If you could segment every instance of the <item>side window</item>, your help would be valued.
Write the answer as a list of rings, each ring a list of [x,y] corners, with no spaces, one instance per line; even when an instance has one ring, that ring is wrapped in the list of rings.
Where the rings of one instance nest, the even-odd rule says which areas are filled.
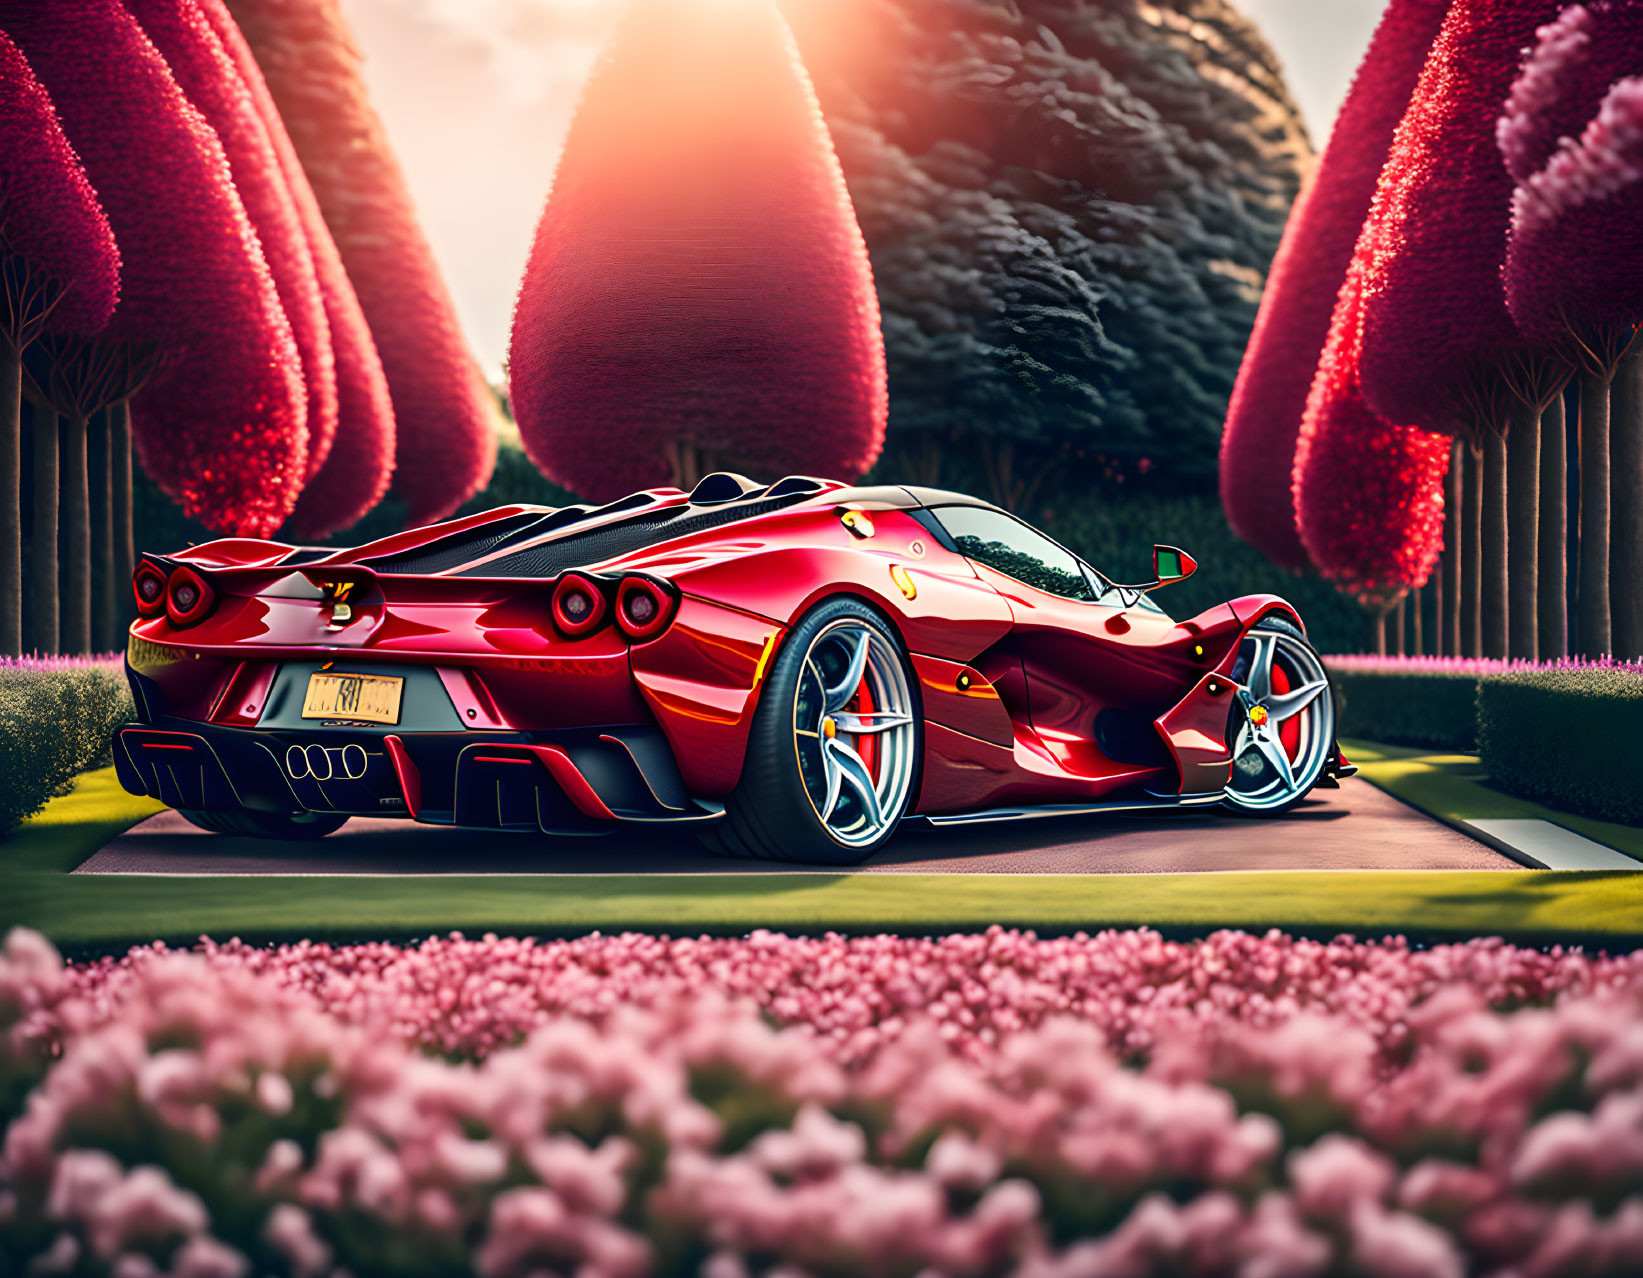
[[[951,506],[932,510],[962,554],[1004,574],[1052,595],[1091,602],[1096,598],[1076,557],[1013,517],[981,507]]]

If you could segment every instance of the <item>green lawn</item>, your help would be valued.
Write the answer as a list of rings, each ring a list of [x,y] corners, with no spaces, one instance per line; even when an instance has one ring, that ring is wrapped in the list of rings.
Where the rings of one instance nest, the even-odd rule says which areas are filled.
[[[1057,931],[1144,924],[1190,934],[1226,927],[1441,937],[1497,934],[1528,941],[1577,940],[1610,945],[1638,934],[1643,918],[1643,874],[1465,873],[1284,873],[1066,876],[922,875],[523,876],[410,878],[341,876],[324,878],[73,876],[66,873],[114,834],[157,810],[157,804],[123,795],[110,769],[82,776],[77,788],[0,844],[0,927],[28,924],[74,950],[109,950],[156,939],[185,943],[204,933],[253,939],[408,937],[451,930],[576,934],[595,929],[738,933],[761,925],[792,931],[966,931],[997,923]]]
[[[1468,819],[1533,818],[1557,824],[1643,861],[1643,828],[1622,825],[1555,810],[1490,788],[1482,765],[1475,755],[1437,755],[1415,748],[1345,740],[1341,746],[1348,759],[1359,767],[1361,776],[1392,795],[1458,828]],[[1643,931],[1643,917],[1634,926]]]

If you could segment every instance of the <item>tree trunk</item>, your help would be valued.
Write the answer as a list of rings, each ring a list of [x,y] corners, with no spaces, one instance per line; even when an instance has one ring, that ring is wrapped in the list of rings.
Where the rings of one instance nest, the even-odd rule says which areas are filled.
[[[1386,656],[1388,652],[1387,637],[1387,611],[1383,608],[1376,608],[1370,615],[1370,625],[1375,654],[1381,656]]]
[[[112,441],[108,412],[99,412],[90,428],[88,466],[90,474],[90,503],[92,558],[92,629],[94,649],[99,652],[109,652],[117,646],[116,635],[118,624],[112,503],[113,473]]]
[[[1464,502],[1462,540],[1464,559],[1462,575],[1462,614],[1461,618],[1462,656],[1479,657],[1483,653],[1481,584],[1482,580],[1483,484],[1483,470],[1481,454],[1469,445],[1463,449],[1466,464],[1463,485]]]
[[[134,606],[129,583],[135,567],[135,546],[133,514],[132,448],[128,400],[120,400],[106,409],[112,464],[112,522],[115,581],[115,596],[117,603],[115,648],[125,647],[123,633],[132,618]]]
[[[29,568],[28,600],[31,647],[42,655],[59,652],[58,501],[59,482],[58,467],[58,420],[54,411],[36,405],[32,412],[32,457],[31,492],[33,507]]]
[[[89,481],[87,458],[88,425],[83,419],[64,419],[62,463],[63,577],[63,610],[61,618],[61,638],[64,651],[73,654],[86,654],[92,650],[92,610]]]
[[[1638,339],[1619,364],[1611,390],[1611,534],[1610,583],[1613,649],[1617,656],[1632,660],[1643,658],[1643,339]]]
[[[1508,527],[1509,651],[1512,658],[1535,660],[1537,655],[1538,625],[1538,553],[1539,423],[1540,409],[1515,399],[1509,418],[1507,440],[1507,521]]]
[[[1483,655],[1493,658],[1505,658],[1508,654],[1508,617],[1509,601],[1507,556],[1508,542],[1506,491],[1507,485],[1506,443],[1500,434],[1491,429],[1485,431],[1482,476],[1482,528],[1481,532],[1482,572],[1480,592],[1483,634]]]
[[[1576,620],[1576,648],[1583,656],[1600,657],[1612,649],[1609,585],[1610,487],[1609,458],[1609,378],[1583,368],[1579,375],[1581,396],[1579,472],[1580,512],[1580,549]]]
[[[668,456],[674,486],[688,493],[693,489],[703,476],[700,450],[691,442],[676,438],[669,447]]]
[[[1410,634],[1408,652],[1412,655],[1418,656],[1424,654],[1424,645],[1423,622],[1424,593],[1422,587],[1415,587],[1409,596],[1410,606]]]
[[[1426,652],[1430,655],[1442,656],[1445,652],[1443,638],[1446,621],[1446,611],[1445,578],[1447,569],[1441,558],[1439,564],[1428,579],[1427,592],[1430,598],[1429,613],[1426,632]]]
[[[1401,596],[1391,611],[1392,649],[1394,654],[1400,657],[1406,655],[1405,640],[1405,617],[1407,596]]]
[[[1567,443],[1563,395],[1559,394],[1548,404],[1541,419],[1540,444],[1537,611],[1537,651],[1541,660],[1555,659],[1567,654],[1567,561],[1566,528]]]
[[[1445,486],[1444,549],[1441,564],[1443,587],[1443,604],[1440,653],[1458,657],[1463,651],[1461,582],[1464,556],[1463,535],[1464,518],[1463,499],[1464,444],[1458,440],[1453,443]]]
[[[921,432],[917,449],[913,460],[912,469],[918,483],[927,487],[938,487],[941,476],[943,453],[942,444],[930,432]]]
[[[22,607],[21,444],[22,410],[21,392],[22,374],[20,353],[8,342],[0,339],[0,655],[16,657],[22,654]]]

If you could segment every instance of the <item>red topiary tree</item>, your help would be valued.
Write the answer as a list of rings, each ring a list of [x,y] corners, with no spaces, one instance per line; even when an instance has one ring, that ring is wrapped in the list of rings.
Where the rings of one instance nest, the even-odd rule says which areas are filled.
[[[395,423],[389,388],[369,326],[313,191],[250,48],[222,0],[199,0],[200,8],[232,60],[264,126],[299,217],[317,274],[334,356],[338,419],[333,445],[317,474],[311,474],[288,523],[292,536],[318,538],[351,526],[380,501],[388,488],[394,469]]]
[[[1497,144],[1513,180],[1521,184],[1545,167],[1566,139],[1572,144],[1594,118],[1609,88],[1618,80],[1643,72],[1643,8],[1624,0],[1595,0],[1587,5],[1572,4],[1539,30],[1511,90],[1496,127]]]
[[[1361,242],[1335,306],[1330,329],[1310,392],[1298,439],[1293,468],[1294,502],[1301,536],[1309,556],[1325,576],[1381,614],[1410,589],[1423,587],[1443,546],[1444,484],[1452,445],[1448,436],[1388,422],[1368,405],[1358,378],[1367,245]]]
[[[1520,185],[1515,195],[1506,280],[1512,313],[1530,336],[1566,347],[1581,365],[1581,546],[1577,630],[1581,651],[1594,656],[1611,649],[1629,656],[1643,654],[1643,512],[1643,423],[1629,393],[1610,403],[1610,384],[1643,319],[1643,257],[1637,250],[1643,227],[1643,77],[1615,83],[1579,139],[1566,142],[1542,169]],[[1614,465],[1612,510],[1609,447]],[[1610,516],[1616,533],[1611,547]]]
[[[1330,328],[1332,312],[1391,142],[1447,8],[1447,0],[1391,0],[1338,115],[1318,167],[1293,208],[1266,283],[1259,312],[1231,398],[1221,448],[1221,501],[1234,531],[1280,565],[1300,571],[1309,565],[1299,533],[1291,490],[1291,465],[1314,371]]]
[[[389,390],[369,330],[355,303],[350,316],[340,314],[343,308],[334,306],[330,312],[348,326],[333,320],[333,332],[339,339],[335,348],[340,412],[338,429],[330,454],[320,472],[304,487],[288,524],[290,535],[304,539],[321,538],[352,526],[384,498],[393,475],[395,458],[395,420]]]
[[[1624,106],[1616,105],[1615,129],[1599,129],[1588,146],[1582,136],[1615,81],[1643,71],[1643,5],[1603,3],[1571,7],[1543,29],[1513,88],[1498,127],[1499,147],[1518,186],[1507,269],[1508,304],[1525,334],[1562,349],[1581,371],[1581,533],[1578,641],[1587,653],[1643,645],[1643,597],[1627,586],[1643,568],[1636,547],[1643,525],[1631,472],[1643,466],[1633,434],[1619,429],[1610,441],[1610,386],[1634,328],[1625,317],[1637,314],[1637,274],[1630,270],[1639,223],[1618,188],[1627,185]]]
[[[1494,136],[1498,117],[1538,26],[1557,15],[1557,0],[1454,0],[1394,140],[1370,216],[1371,252],[1366,262],[1361,377],[1370,406],[1389,420],[1477,438],[1484,446],[1482,603],[1484,646],[1488,655],[1507,655],[1509,615],[1511,652],[1533,657],[1537,647],[1536,601],[1538,429],[1540,411],[1567,377],[1567,364],[1524,341],[1506,307],[1501,281],[1512,185]],[[1507,435],[1512,436],[1511,601],[1508,608]]]
[[[113,349],[156,345],[163,353],[160,369],[138,395],[133,412],[138,453],[151,476],[193,517],[227,533],[258,534],[273,530],[295,502],[306,458],[305,395],[295,344],[254,231],[234,190],[228,163],[214,132],[184,96],[159,53],[117,0],[57,0],[46,6],[26,0],[0,0],[0,25],[21,47],[52,98],[108,215],[125,260],[120,301],[103,338],[54,350],[44,378],[58,407],[82,420],[94,404],[122,401],[141,381],[140,361],[128,361],[119,376],[93,381],[92,371],[107,374]]]
[[[307,452],[305,478],[317,472],[330,448],[337,420],[336,382],[330,334],[312,254],[291,190],[282,173],[268,129],[239,73],[196,0],[122,0],[167,63],[184,94],[216,133],[229,163],[235,187],[260,244],[299,353],[306,396]]]
[[[450,296],[418,223],[405,181],[360,77],[358,53],[334,0],[228,0],[228,6],[256,57],[323,212],[371,330],[392,397],[396,434],[394,489],[404,500],[413,523],[443,518],[486,484],[494,461],[500,408],[467,348]]]
[[[514,317],[510,357],[510,393],[527,452],[553,479],[595,500],[671,480],[688,488],[701,471],[722,464],[772,476],[791,471],[857,476],[879,455],[887,411],[884,350],[870,265],[831,140],[786,24],[769,0],[730,0],[713,6],[672,0],[643,0],[631,8],[600,60],[574,121],[531,251]]]
[[[45,330],[90,336],[105,327],[118,299],[120,260],[112,231],[78,158],[63,133],[50,99],[17,47],[0,33],[0,654],[15,656],[23,651],[22,621],[21,428],[22,352]],[[43,428],[35,450],[33,582],[37,647],[53,652],[57,645],[57,444],[55,415],[40,415]]]

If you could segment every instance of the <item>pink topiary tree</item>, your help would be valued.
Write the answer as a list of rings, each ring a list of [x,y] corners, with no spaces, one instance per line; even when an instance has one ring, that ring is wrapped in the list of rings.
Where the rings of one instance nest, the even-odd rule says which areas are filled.
[[[1386,421],[1368,405],[1358,378],[1366,255],[1361,242],[1339,295],[1299,433],[1293,468],[1294,504],[1307,553],[1323,574],[1384,618],[1386,608],[1426,582],[1443,546],[1444,484],[1450,461],[1450,437]]]
[[[307,452],[305,479],[317,472],[330,448],[337,420],[336,382],[329,328],[311,251],[292,194],[275,153],[269,131],[239,73],[196,0],[122,0],[171,69],[180,89],[217,135],[229,163],[235,187],[260,244],[299,353],[306,396]]]
[[[223,531],[255,535],[273,530],[294,504],[306,461],[305,396],[298,353],[260,246],[235,190],[227,159],[213,130],[187,101],[161,56],[117,0],[59,0],[49,5],[0,0],[0,24],[22,48],[48,91],[99,195],[124,254],[122,294],[105,336],[116,343],[156,346],[163,352],[161,368],[138,394],[133,411],[137,451],[146,469],[189,515]],[[109,366],[108,348],[95,343],[54,350],[45,379],[58,406],[83,415],[95,398],[115,404],[135,391],[136,376],[113,377],[94,387],[86,370]]]
[[[1291,464],[1314,373],[1330,327],[1332,310],[1396,129],[1447,9],[1447,0],[1391,0],[1338,115],[1318,167],[1293,208],[1268,277],[1259,312],[1231,398],[1221,448],[1220,483],[1222,503],[1234,531],[1280,565],[1299,571],[1309,566],[1291,494]]]
[[[0,32],[0,654],[17,657],[23,650],[22,614],[21,431],[22,352],[45,330],[90,336],[105,327],[118,299],[120,260],[113,234],[79,159],[63,133],[54,106],[18,48]],[[43,415],[34,454],[34,554],[30,572],[36,646],[48,652],[57,648],[57,445],[55,416]]]
[[[1499,276],[1505,250],[1512,184],[1496,143],[1496,122],[1536,29],[1559,12],[1557,0],[1454,0],[1394,140],[1370,216],[1360,373],[1368,404],[1388,420],[1468,436],[1484,445],[1481,609],[1486,653],[1534,656],[1538,641],[1536,607],[1538,427],[1540,411],[1567,378],[1567,363],[1525,341],[1508,312]],[[1508,565],[1507,436],[1512,440],[1511,569]]]
[[[403,498],[413,523],[442,519],[485,485],[494,463],[500,407],[466,346],[453,304],[419,224],[401,171],[360,77],[358,53],[335,0],[228,0],[228,6],[256,57],[342,258],[370,328],[391,393],[395,422],[394,490]],[[383,443],[379,430],[369,452]]]
[[[633,7],[607,47],[579,107],[534,241],[515,312],[510,355],[510,393],[528,454],[554,480],[597,500],[670,480],[689,488],[702,471],[724,464],[772,477],[790,471],[856,476],[872,464],[881,447],[887,411],[885,358],[871,268],[838,161],[806,73],[784,20],[768,0],[736,0],[708,6],[672,0],[644,0]]]
[[[380,502],[389,487],[395,461],[395,421],[389,388],[369,326],[313,191],[251,50],[222,0],[199,0],[200,9],[223,44],[265,128],[307,240],[318,280],[333,351],[338,407],[337,429],[332,448],[317,474],[310,475],[288,525],[293,535],[306,538],[323,536],[349,527]]]
[[[1577,636],[1582,652],[1643,652],[1643,594],[1635,584],[1643,570],[1643,423],[1634,423],[1635,409],[1612,413],[1611,383],[1643,315],[1643,277],[1635,247],[1643,222],[1643,159],[1636,91],[1618,78],[1643,72],[1643,6],[1599,3],[1572,7],[1542,30],[1497,126],[1500,150],[1517,181],[1505,277],[1508,305],[1520,329],[1532,339],[1560,349],[1579,367],[1581,404],[1580,529]],[[1628,405],[1637,370],[1628,369],[1615,399]]]
[[[350,527],[380,502],[388,489],[395,465],[395,418],[387,383],[367,326],[356,302],[350,307],[341,296],[331,312],[342,322],[333,322],[340,412],[338,431],[329,457],[319,473],[309,481],[291,514],[290,533],[301,538],[319,538]]]

